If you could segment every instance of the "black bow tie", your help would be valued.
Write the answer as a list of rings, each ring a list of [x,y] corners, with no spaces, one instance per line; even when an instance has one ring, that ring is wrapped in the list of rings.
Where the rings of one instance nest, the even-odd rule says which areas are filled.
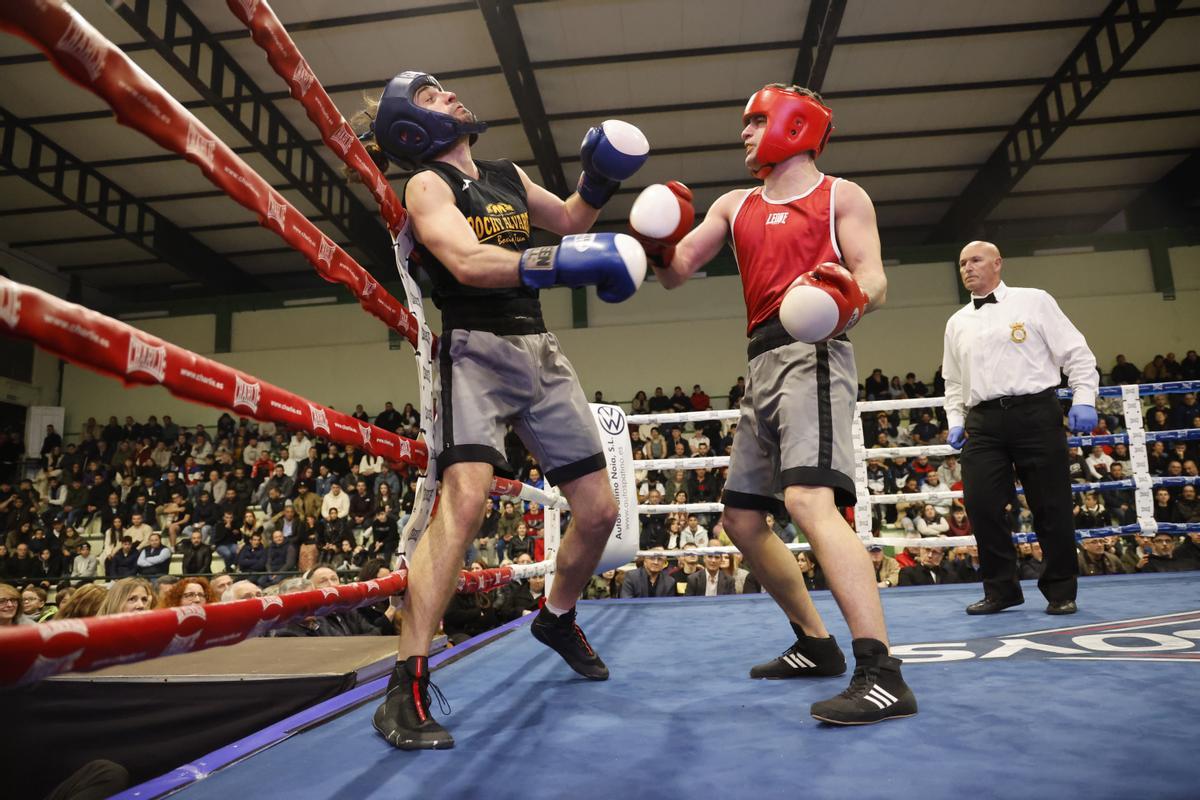
[[[997,303],[997,300],[993,292],[983,298],[972,298],[975,309],[979,309],[984,305],[990,303]]]

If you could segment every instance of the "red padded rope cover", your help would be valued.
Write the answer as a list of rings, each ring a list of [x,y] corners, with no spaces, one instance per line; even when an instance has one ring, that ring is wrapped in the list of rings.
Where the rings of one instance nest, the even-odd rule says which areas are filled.
[[[258,217],[259,222],[304,255],[325,280],[349,287],[364,309],[417,346],[417,329],[410,313],[342,249],[299,212],[201,122],[113,44],[61,0],[5,0],[0,3],[0,29],[19,35],[43,51],[62,75],[105,100],[116,113],[117,122],[140,131],[165,148],[180,155],[200,168],[209,180]]]

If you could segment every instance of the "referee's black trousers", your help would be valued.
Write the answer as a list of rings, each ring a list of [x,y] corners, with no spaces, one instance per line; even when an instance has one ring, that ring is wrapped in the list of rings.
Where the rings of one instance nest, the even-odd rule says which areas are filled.
[[[1004,600],[1020,599],[1022,594],[1018,579],[1018,559],[1012,536],[1010,517],[1004,505],[1016,501],[1014,494],[1014,468],[1024,490],[1044,559],[1044,571],[1038,586],[1049,602],[1071,600],[1076,598],[1078,567],[1075,542],[1067,446],[1060,407],[1052,389],[1038,394],[988,400],[970,409],[964,425],[969,437],[961,458],[965,507],[978,543],[981,570],[986,596]]]

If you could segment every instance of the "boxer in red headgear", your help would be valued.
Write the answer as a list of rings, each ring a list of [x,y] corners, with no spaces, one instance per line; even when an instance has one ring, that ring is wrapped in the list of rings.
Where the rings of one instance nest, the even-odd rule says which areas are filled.
[[[857,378],[852,347],[845,334],[865,313],[883,304],[887,288],[873,206],[866,192],[854,183],[822,174],[815,163],[833,130],[832,113],[815,93],[799,87],[771,84],[751,97],[744,111],[742,136],[747,169],[765,182],[759,187],[735,190],[717,198],[699,226],[689,232],[693,215],[690,190],[678,183],[648,187],[635,202],[630,218],[664,287],[678,287],[719,252],[728,237],[734,244],[748,315],[749,356],[748,377],[723,497],[723,528],[753,566],[756,577],[787,614],[797,639],[779,658],[751,669],[751,678],[783,678],[840,675],[846,670],[845,658],[812,603],[797,561],[766,523],[766,514],[786,513],[806,535],[850,629],[857,668],[847,691],[813,705],[810,713],[819,720],[839,724],[866,724],[917,713],[916,700],[900,674],[900,662],[889,655],[887,634],[871,559],[837,507],[855,505],[855,460],[851,436],[857,400]]]

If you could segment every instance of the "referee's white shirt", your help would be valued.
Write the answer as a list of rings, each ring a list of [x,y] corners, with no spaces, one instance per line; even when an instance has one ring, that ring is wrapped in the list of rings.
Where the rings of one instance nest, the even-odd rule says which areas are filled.
[[[1041,289],[1008,287],[1001,281],[993,293],[997,301],[976,308],[972,301],[950,317],[945,330],[942,369],[945,382],[945,406],[949,428],[963,426],[967,410],[984,401],[1006,396],[1033,394],[1060,385],[1060,369],[1066,373],[1076,403],[1094,406],[1099,382],[1095,358],[1082,335],[1061,310],[1052,296]]]

